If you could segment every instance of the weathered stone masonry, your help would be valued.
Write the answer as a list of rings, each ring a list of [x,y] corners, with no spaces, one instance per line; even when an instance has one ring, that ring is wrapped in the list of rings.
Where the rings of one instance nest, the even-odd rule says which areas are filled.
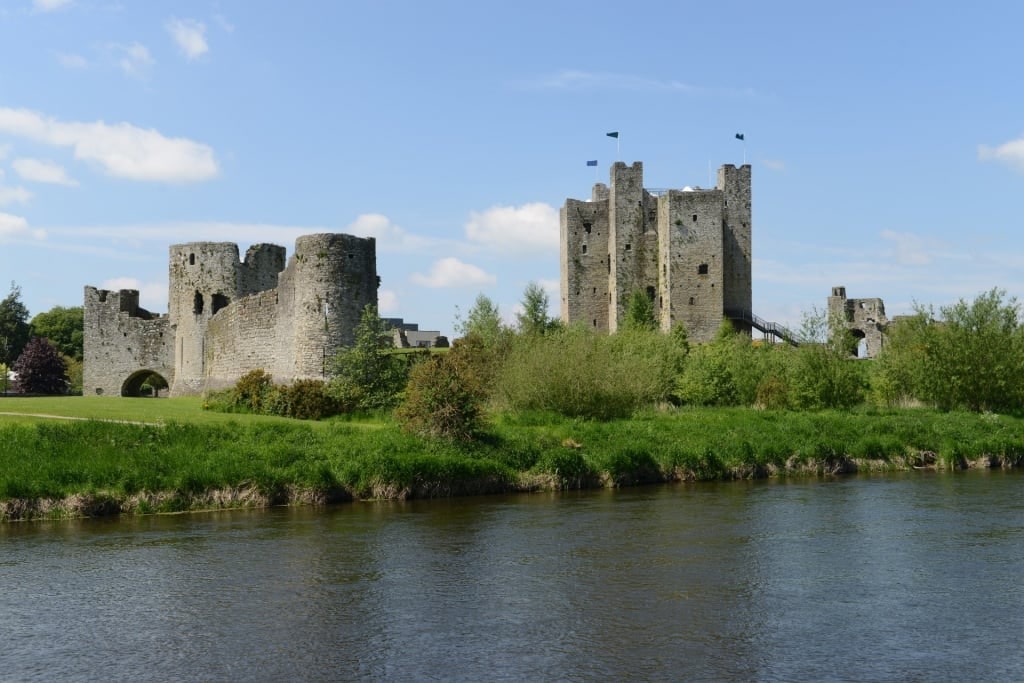
[[[85,290],[85,341],[84,390],[85,394],[134,395],[145,378],[154,372],[167,379],[171,395],[185,395],[230,386],[243,374],[254,369],[266,369],[278,382],[323,377],[327,361],[352,341],[364,306],[377,303],[375,239],[339,234],[316,234],[297,238],[295,252],[285,266],[285,248],[263,243],[251,246],[241,262],[237,245],[232,243],[200,242],[170,246],[169,285],[169,314],[160,318],[138,307],[138,291],[107,292],[88,286]]]
[[[643,186],[642,163],[615,162],[610,171],[610,185],[595,184],[590,201],[568,199],[561,211],[561,318],[568,323],[581,322],[598,330],[615,332],[624,319],[631,294],[638,289],[650,296],[661,328],[666,331],[681,323],[694,341],[710,341],[725,318],[749,332],[743,322],[752,319],[751,232],[751,167],[726,165],[719,169],[716,189],[647,190]]]

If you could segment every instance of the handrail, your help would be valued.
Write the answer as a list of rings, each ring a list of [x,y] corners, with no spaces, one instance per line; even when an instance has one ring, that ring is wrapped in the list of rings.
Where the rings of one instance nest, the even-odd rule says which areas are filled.
[[[725,315],[730,319],[746,323],[757,329],[763,333],[772,335],[794,346],[799,346],[803,341],[799,337],[786,327],[778,323],[767,321],[754,314],[751,310],[743,309],[725,309]]]

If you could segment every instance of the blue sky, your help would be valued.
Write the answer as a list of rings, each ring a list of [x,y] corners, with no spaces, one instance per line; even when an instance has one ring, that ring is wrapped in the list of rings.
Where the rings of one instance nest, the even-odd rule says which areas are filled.
[[[637,2],[419,2],[2,0],[0,18],[0,296],[16,281],[33,316],[56,305],[81,305],[83,285],[140,288],[144,307],[166,312],[168,245],[196,240],[279,243],[291,249],[296,235],[333,230],[377,237],[381,311],[451,335],[457,307],[465,312],[482,291],[510,318],[530,280],[548,287],[553,313],[558,305],[558,209],[567,197],[588,198],[595,180],[606,181],[617,147],[605,132],[620,131],[621,161],[643,161],[648,187],[708,185],[708,167],[748,160],[753,166],[754,306],[761,317],[795,325],[811,307],[822,308],[833,285],[845,285],[851,297],[883,297],[890,315],[907,312],[915,301],[939,306],[998,286],[1024,298],[1024,79],[1023,4],[1007,2]]]

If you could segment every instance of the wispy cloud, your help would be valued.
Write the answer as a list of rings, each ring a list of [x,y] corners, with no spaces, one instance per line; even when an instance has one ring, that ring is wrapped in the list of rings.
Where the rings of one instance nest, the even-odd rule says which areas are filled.
[[[761,164],[765,167],[771,170],[778,172],[782,172],[786,170],[786,166],[784,161],[778,160],[769,159],[761,160]]]
[[[6,206],[11,204],[18,203],[24,204],[31,200],[33,193],[22,187],[10,187],[0,184],[0,207]]]
[[[993,161],[1005,164],[1019,172],[1024,172],[1024,136],[1004,143],[995,147],[991,147],[983,144],[978,146],[978,159],[981,161]]]
[[[209,146],[184,138],[167,137],[153,129],[143,129],[127,123],[109,124],[102,121],[92,122],[65,122],[25,109],[0,108],[0,131],[53,146],[71,148],[76,159],[98,164],[108,175],[137,181],[190,182],[207,180],[217,176],[219,169],[213,151]]]
[[[466,237],[473,243],[491,248],[504,254],[527,255],[535,255],[539,253],[557,253],[559,246],[559,211],[546,203],[531,203],[519,207],[507,206],[494,207],[482,212],[472,212],[465,228]]]
[[[378,292],[378,309],[379,313],[392,313],[399,310],[399,306],[397,294],[394,291],[386,289],[380,289]]]
[[[78,70],[87,68],[89,64],[88,60],[84,57],[78,54],[70,53],[62,53],[58,52],[56,55],[57,62],[65,68]]]
[[[703,86],[673,79],[662,79],[645,75],[565,69],[560,71],[523,82],[522,87],[535,89],[566,90],[570,91],[599,90],[650,92],[671,92],[690,95],[705,95],[750,97],[756,94],[752,88],[716,87]]]
[[[434,262],[428,274],[413,273],[410,278],[414,284],[430,288],[444,288],[465,287],[495,284],[497,280],[495,276],[486,272],[477,266],[463,262],[455,257],[447,257]]]
[[[377,249],[387,251],[417,252],[446,245],[444,241],[410,233],[394,223],[386,215],[373,213],[363,214],[345,228],[344,232],[362,237],[374,237],[377,242]]]
[[[53,162],[28,158],[19,158],[12,162],[13,169],[24,179],[29,181],[70,186],[77,186],[78,182],[69,176],[62,166]]]
[[[108,44],[108,48],[115,56],[119,68],[127,75],[134,78],[145,79],[148,75],[149,69],[155,62],[147,47],[137,42],[125,45],[119,44]]]
[[[29,236],[37,240],[41,240],[46,238],[46,232],[42,230],[34,230],[30,228],[26,219],[20,216],[0,212],[0,242],[13,238]]]
[[[32,5],[33,9],[38,12],[52,12],[69,6],[72,4],[72,0],[33,0]]]
[[[166,22],[165,27],[184,56],[190,61],[196,60],[209,50],[205,35],[207,29],[203,23],[190,19],[182,19],[172,18]]]

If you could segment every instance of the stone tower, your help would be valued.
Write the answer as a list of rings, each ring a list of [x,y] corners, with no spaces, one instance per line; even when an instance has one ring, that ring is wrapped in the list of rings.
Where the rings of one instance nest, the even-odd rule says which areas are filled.
[[[171,389],[172,394],[194,393],[203,389],[206,372],[206,336],[209,323],[213,316],[241,297],[277,286],[277,275],[284,268],[285,248],[276,245],[258,244],[247,249],[245,261],[240,262],[238,244],[225,242],[197,242],[170,246],[169,261],[169,316],[175,327],[174,355],[175,379]]]
[[[867,358],[874,358],[881,352],[884,342],[886,328],[889,322],[886,316],[883,299],[879,298],[869,298],[847,299],[845,286],[834,286],[827,302],[830,327],[840,326],[851,333],[857,342],[857,347],[854,351],[857,356]]]
[[[560,215],[562,319],[569,323],[581,321],[597,330],[615,332],[624,319],[632,293],[639,290],[651,298],[660,327],[666,331],[681,323],[695,341],[711,340],[723,319],[731,319],[739,327],[750,331],[744,321],[752,319],[751,234],[751,166],[725,166],[720,169],[715,189],[644,190],[642,164],[614,163],[610,172],[610,185],[596,184],[589,201],[567,199]]]

